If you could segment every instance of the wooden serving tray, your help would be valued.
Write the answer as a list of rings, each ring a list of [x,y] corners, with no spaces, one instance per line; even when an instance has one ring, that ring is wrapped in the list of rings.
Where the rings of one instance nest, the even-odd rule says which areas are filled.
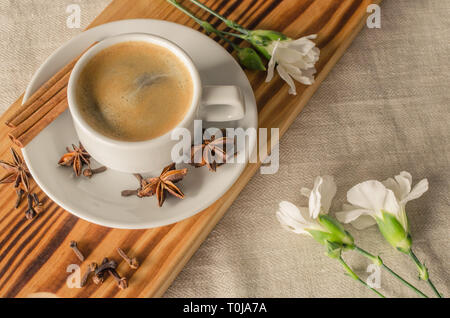
[[[46,210],[32,221],[26,221],[23,211],[14,209],[15,191],[10,185],[0,185],[0,297],[24,297],[37,292],[50,292],[62,297],[157,297],[162,295],[258,169],[260,164],[249,164],[234,186],[220,199],[207,209],[192,217],[176,224],[149,230],[125,230],[111,229],[91,224],[72,215],[52,202],[46,203]],[[293,38],[318,32],[317,44],[322,50],[315,84],[309,87],[298,85],[298,96],[288,95],[288,86],[277,77],[270,83],[264,83],[265,72],[246,72],[255,92],[259,113],[259,127],[279,127],[281,137],[297,116],[365,23],[367,6],[372,3],[378,3],[382,0],[202,0],[209,6],[250,29],[271,29],[280,31]],[[83,289],[67,288],[67,265],[80,263],[69,247],[70,240],[77,240],[88,261],[101,261],[106,255],[119,260],[115,251],[116,247],[120,247],[139,258],[141,265],[137,271],[129,269],[125,263],[120,264],[118,271],[129,278],[129,288],[121,292],[111,278],[99,287],[91,283]],[[193,21],[163,0],[115,0],[92,22],[91,27],[115,20],[135,18],[148,18],[168,20],[201,30]],[[0,124],[0,158],[9,159],[9,148],[11,144],[7,136],[7,127]],[[186,1],[180,1],[216,26],[219,22],[191,5]],[[1,124],[15,110],[10,108],[0,119]],[[89,262],[84,262],[81,268],[83,272]],[[42,192],[35,188],[41,198]]]

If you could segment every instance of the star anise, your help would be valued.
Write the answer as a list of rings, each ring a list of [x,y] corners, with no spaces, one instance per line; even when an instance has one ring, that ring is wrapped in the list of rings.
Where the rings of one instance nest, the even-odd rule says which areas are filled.
[[[190,164],[196,167],[201,167],[206,165],[209,169],[211,171],[215,172],[218,166],[225,164],[231,155],[229,153],[231,148],[233,152],[232,156],[236,154],[234,146],[235,142],[234,138],[225,137],[217,138],[213,134],[210,139],[205,139],[201,145],[193,145],[191,149],[191,162]]]
[[[144,178],[138,174],[134,174],[138,179],[140,183],[140,188],[134,191],[132,190],[126,190],[122,192],[122,196],[136,195],[139,197],[148,197],[152,196],[156,194],[156,195],[160,208],[163,204],[167,195],[170,194],[179,198],[182,199],[184,198],[184,193],[174,184],[182,180],[187,173],[187,169],[186,168],[178,170],[175,169],[175,163],[172,164],[164,168],[160,176],[152,178]]]
[[[80,142],[79,147],[72,145],[73,151],[66,147],[67,153],[62,156],[58,163],[59,165],[64,166],[73,166],[74,171],[77,177],[81,175],[83,165],[87,165],[90,166],[90,156],[88,152],[84,148]]]
[[[8,173],[5,177],[0,180],[0,184],[10,183],[14,183],[15,188],[23,189],[25,192],[29,192],[29,177],[31,176],[26,164],[16,151],[12,148],[10,148],[13,159],[13,163],[0,160],[0,166],[4,168]]]

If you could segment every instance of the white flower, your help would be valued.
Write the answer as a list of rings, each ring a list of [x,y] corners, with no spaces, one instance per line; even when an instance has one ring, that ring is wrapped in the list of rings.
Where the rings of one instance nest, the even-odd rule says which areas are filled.
[[[336,185],[332,176],[319,177],[315,179],[313,190],[302,188],[301,193],[309,198],[309,207],[301,207],[299,208],[290,202],[284,201],[280,203],[279,208],[276,214],[278,220],[284,228],[298,234],[304,234],[311,235],[308,230],[315,230],[325,232],[329,231],[319,223],[317,219],[320,213],[327,214],[331,205],[331,202],[336,193]]]
[[[356,229],[363,229],[377,223],[376,220],[383,218],[383,213],[388,213],[394,216],[401,225],[407,234],[409,230],[405,207],[407,202],[420,197],[424,193],[428,190],[428,183],[427,179],[423,179],[413,188],[411,187],[412,183],[412,175],[404,171],[398,175],[383,182],[372,180],[367,181],[359,184],[350,189],[347,194],[347,199],[350,205],[345,204],[342,212],[335,213],[339,221],[346,223],[351,223]]]
[[[316,73],[315,64],[319,60],[320,52],[316,45],[311,39],[316,39],[317,35],[310,35],[296,40],[280,40],[272,42],[267,46],[267,51],[270,53],[271,57],[268,67],[266,82],[270,82],[274,75],[275,64],[277,64],[276,68],[281,78],[290,86],[289,93],[290,94],[296,95],[296,87],[293,79],[306,85],[310,85],[314,83],[314,74]]]

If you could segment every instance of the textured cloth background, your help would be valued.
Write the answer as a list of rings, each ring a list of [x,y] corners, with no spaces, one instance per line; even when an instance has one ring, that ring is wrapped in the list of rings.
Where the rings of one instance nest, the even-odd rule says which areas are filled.
[[[255,175],[225,216],[187,265],[166,293],[167,297],[373,297],[372,293],[346,276],[337,262],[326,257],[323,248],[311,239],[282,230],[274,215],[280,200],[289,200],[297,204],[305,204],[298,191],[303,186],[311,187],[315,175],[331,174],[335,176],[338,186],[338,194],[333,206],[335,211],[340,208],[347,190],[353,185],[367,179],[383,180],[403,170],[411,172],[415,182],[425,177],[429,178],[430,190],[421,198],[407,205],[416,253],[427,264],[435,284],[446,296],[450,296],[449,262],[450,250],[449,235],[450,125],[450,1],[436,0],[385,0],[382,6],[382,28],[363,30],[280,142],[280,169],[276,175]],[[66,28],[66,6],[77,2],[82,8],[82,29],[108,4],[108,0],[87,1],[51,0],[0,0],[0,61],[0,110],[4,111],[23,91],[33,73],[50,53],[82,30]],[[384,260],[431,295],[425,283],[417,282],[414,265],[384,242],[376,228],[360,232],[348,227],[360,245],[370,251],[381,254]],[[415,296],[383,271],[381,281],[382,291],[389,296]],[[368,261],[353,253],[345,253],[350,263],[365,279]]]

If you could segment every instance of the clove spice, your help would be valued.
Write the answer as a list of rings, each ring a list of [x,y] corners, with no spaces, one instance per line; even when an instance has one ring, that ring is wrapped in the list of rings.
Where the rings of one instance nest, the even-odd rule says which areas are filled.
[[[94,169],[88,168],[83,171],[83,175],[88,178],[91,178],[93,175],[101,173],[106,171],[108,169],[104,166],[101,167],[96,169]]]
[[[136,196],[138,195],[138,190],[123,190],[121,193],[121,194],[123,197]]]
[[[28,208],[26,212],[25,211],[25,215],[28,220],[32,220],[36,215],[37,214],[33,206],[33,198],[31,194],[28,194],[27,196],[28,204]]]
[[[83,287],[86,285],[90,275],[95,272],[98,266],[97,263],[94,262],[90,264],[89,265],[85,273],[82,278],[80,286]]]
[[[80,260],[82,263],[85,259],[85,258],[81,251],[78,249],[77,242],[73,241],[71,241],[70,244],[70,246],[76,255]]]
[[[34,204],[34,208],[37,213],[41,213],[43,210],[43,202],[40,201],[37,194],[35,193],[32,194],[34,200],[35,206]]]
[[[20,205],[23,199],[23,197],[24,193],[25,193],[23,189],[16,189],[17,199],[15,206],[15,209],[17,209]]]
[[[108,269],[108,272],[113,276],[117,283],[119,288],[123,290],[127,288],[128,287],[128,283],[126,278],[119,275],[116,270],[111,268],[112,269]]]
[[[108,258],[104,258],[100,266],[95,270],[95,275],[93,276],[93,280],[96,285],[103,283],[105,279],[105,274],[107,269],[112,266],[117,266],[117,265],[114,261],[115,265],[110,263]]]
[[[139,263],[135,257],[131,258],[120,248],[117,248],[117,251],[119,255],[123,258],[132,269],[136,269],[139,267]]]

